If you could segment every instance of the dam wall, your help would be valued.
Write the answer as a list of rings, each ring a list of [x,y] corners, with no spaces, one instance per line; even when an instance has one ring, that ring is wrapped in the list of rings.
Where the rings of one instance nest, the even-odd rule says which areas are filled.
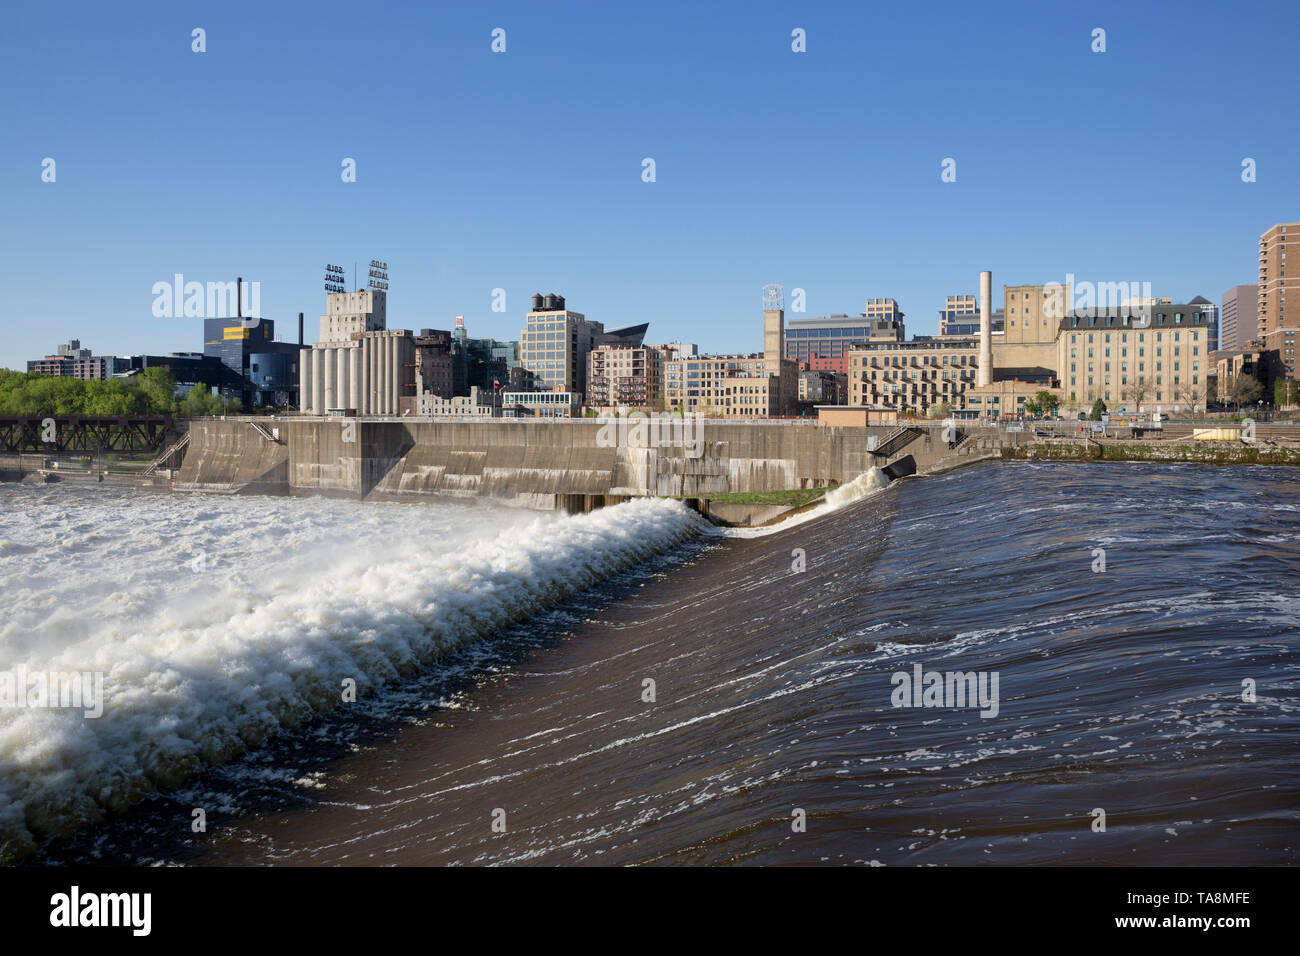
[[[834,486],[910,455],[922,471],[950,451],[937,429],[900,429],[895,426],[825,427],[804,423],[704,422],[680,441],[635,435],[607,423],[583,420],[410,421],[390,419],[284,418],[275,420],[196,420],[191,427],[191,444],[175,482],[177,490],[333,496],[401,500],[425,496],[491,498],[520,507],[586,509],[634,496],[655,495],[704,498],[733,492],[766,492]]]
[[[198,490],[215,493],[290,494],[289,447],[285,441],[269,440],[248,421],[195,420],[190,427],[190,443],[180,470],[172,485],[179,490]]]

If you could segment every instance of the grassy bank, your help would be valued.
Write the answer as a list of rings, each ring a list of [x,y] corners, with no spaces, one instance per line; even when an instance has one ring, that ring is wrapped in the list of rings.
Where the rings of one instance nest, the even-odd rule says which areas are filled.
[[[1208,464],[1267,464],[1300,465],[1300,448],[1276,447],[1243,444],[1238,442],[1110,442],[1100,444],[1070,441],[1066,442],[1040,442],[1002,450],[1004,459],[1038,460],[1140,461],[1151,462],[1188,462]]]

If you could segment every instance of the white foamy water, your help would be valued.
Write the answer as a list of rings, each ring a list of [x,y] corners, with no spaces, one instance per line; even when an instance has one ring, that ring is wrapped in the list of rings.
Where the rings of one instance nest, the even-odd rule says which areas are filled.
[[[352,678],[362,699],[453,647],[529,616],[698,532],[702,520],[675,501],[637,500],[581,516],[530,513],[484,505],[393,504],[303,499],[152,495],[106,489],[12,486],[0,487],[0,671],[104,673],[104,716],[87,719],[80,710],[0,706],[0,846],[27,847],[36,835],[69,831],[129,805],[153,788],[173,785],[204,765],[220,762],[341,702],[342,681]]]
[[[786,531],[803,523],[820,518],[873,495],[884,489],[891,481],[879,467],[872,467],[851,481],[827,492],[817,506],[798,513],[772,525],[758,528],[738,528],[718,529],[718,533],[730,537],[755,538]]]

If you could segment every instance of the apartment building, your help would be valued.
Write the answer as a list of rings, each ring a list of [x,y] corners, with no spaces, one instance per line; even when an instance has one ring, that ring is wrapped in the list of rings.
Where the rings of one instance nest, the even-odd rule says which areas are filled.
[[[584,402],[589,408],[610,409],[624,407],[655,409],[662,407],[664,402],[664,351],[654,346],[603,345],[593,349],[588,356],[588,375]]]
[[[1290,277],[1286,273],[1288,235],[1292,240],[1293,250],[1300,233],[1300,222],[1278,223],[1261,235],[1259,243],[1258,337],[1264,349],[1276,351],[1285,375],[1294,378],[1298,375],[1294,349],[1295,330],[1300,329],[1300,268],[1293,268]],[[1291,295],[1291,310],[1288,316],[1286,305],[1288,291]]]
[[[966,408],[965,391],[975,384],[978,353],[978,338],[928,337],[919,336],[910,341],[863,343],[850,350],[848,360],[848,404],[854,406],[871,406],[922,413],[935,404],[948,404],[953,410]]]
[[[688,414],[722,415],[726,403],[728,378],[756,377],[766,375],[766,362],[763,353],[729,355],[696,356],[665,360],[663,364],[664,396],[667,409],[671,411],[681,410]]]
[[[1111,408],[1158,405],[1168,408],[1203,406],[1207,397],[1207,383],[1214,370],[1209,351],[1209,311],[1192,304],[1163,304],[1152,307],[1149,316],[1121,308],[1080,310],[1061,319],[1057,364],[1064,398],[1071,406],[1089,406],[1099,397]]]
[[[821,405],[846,405],[848,400],[847,374],[823,369],[807,369],[799,371],[798,399],[802,403]]]
[[[58,345],[56,354],[48,355],[41,359],[28,360],[27,373],[61,377],[68,377],[85,380],[103,380],[128,371],[132,367],[129,358],[110,356],[95,356],[90,349],[82,348],[79,339],[73,339],[66,343]]]

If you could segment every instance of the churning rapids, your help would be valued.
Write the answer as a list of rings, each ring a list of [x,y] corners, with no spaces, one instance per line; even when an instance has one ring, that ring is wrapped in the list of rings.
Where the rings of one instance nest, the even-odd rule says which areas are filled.
[[[38,848],[30,862],[245,864],[735,863],[946,864],[1280,864],[1300,860],[1300,786],[1294,758],[1300,739],[1300,469],[1171,465],[997,463],[884,487],[878,474],[771,533],[719,534],[673,501],[636,501],[584,516],[541,516],[491,507],[132,495],[97,489],[0,487],[0,666],[105,672],[104,717],[48,709],[0,709],[0,842]],[[914,696],[899,681],[930,672],[996,676],[997,707]],[[358,702],[337,705],[344,678],[356,679]],[[203,809],[208,831],[193,831],[194,810]]]

